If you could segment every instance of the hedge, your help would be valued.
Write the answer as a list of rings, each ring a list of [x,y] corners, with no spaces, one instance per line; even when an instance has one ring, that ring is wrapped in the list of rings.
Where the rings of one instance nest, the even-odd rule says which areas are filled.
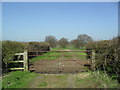
[[[28,49],[28,51],[35,51],[33,50],[40,51],[46,51],[50,50],[50,45],[48,43],[44,42],[23,42],[9,41],[2,41],[2,68],[4,71],[7,67],[8,68],[10,62],[14,60],[14,55],[15,53],[19,53],[24,52],[25,49]]]
[[[116,37],[117,38],[114,38],[111,40],[98,41],[90,42],[86,45],[87,50],[88,48],[91,49],[95,50],[96,55],[95,58],[96,59],[95,62],[95,68],[98,70],[105,70],[108,74],[112,76],[115,75],[115,76],[118,80],[120,77],[119,75],[120,71],[120,60],[119,56],[120,54],[120,49],[118,41],[118,38],[120,38],[120,37]],[[119,79],[118,81],[120,81]]]
[[[2,41],[2,68],[3,70],[8,67],[8,65],[13,59],[15,53],[19,53],[24,51],[25,47],[25,45],[23,43],[14,41]]]
[[[2,41],[2,58],[3,62],[8,63],[11,61],[15,53],[19,53],[24,51],[25,47],[25,45],[23,43],[14,41]]]
[[[28,51],[49,51],[50,49],[50,44],[46,42],[28,42],[28,46],[27,47]]]

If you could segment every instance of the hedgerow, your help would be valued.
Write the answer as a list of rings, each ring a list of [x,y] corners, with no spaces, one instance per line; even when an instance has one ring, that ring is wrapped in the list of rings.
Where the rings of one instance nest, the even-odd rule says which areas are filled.
[[[25,45],[23,43],[14,41],[2,41],[2,62],[3,70],[6,66],[6,69],[8,65],[13,59],[14,54],[17,53],[23,52],[25,48]]]
[[[29,51],[46,51],[50,50],[50,45],[48,43],[44,42],[23,42],[9,41],[2,41],[2,70],[5,71],[6,71],[5,68],[6,70],[9,66],[10,63],[12,63],[10,62],[14,60],[14,54],[16,53],[20,53],[24,52],[25,48],[26,49]]]
[[[28,51],[49,51],[50,49],[50,44],[46,42],[28,42],[28,46],[27,47]]]
[[[119,79],[120,77],[119,75],[120,71],[120,61],[119,54],[120,56],[119,52],[120,54],[120,49],[119,45],[118,40],[120,37],[115,37],[117,38],[114,38],[111,40],[98,41],[90,42],[86,45],[87,50],[88,48],[91,49],[95,50],[96,55],[95,56],[95,68],[98,70],[102,70],[106,71],[109,75],[114,76],[114,78],[115,78]]]
[[[20,42],[12,41],[3,41],[2,44],[2,59],[5,63],[9,63],[12,59],[15,53],[19,53],[24,51],[25,47],[25,45]]]

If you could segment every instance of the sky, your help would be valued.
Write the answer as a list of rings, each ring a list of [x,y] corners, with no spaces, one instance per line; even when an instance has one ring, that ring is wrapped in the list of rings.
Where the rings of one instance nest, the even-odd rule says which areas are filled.
[[[116,2],[15,2],[3,2],[2,5],[2,39],[5,40],[25,41],[44,41],[46,36],[52,35],[59,39],[63,37],[69,39],[67,40],[71,40],[76,39],[79,34],[86,34],[90,36],[95,40],[108,40],[118,35],[118,3]]]

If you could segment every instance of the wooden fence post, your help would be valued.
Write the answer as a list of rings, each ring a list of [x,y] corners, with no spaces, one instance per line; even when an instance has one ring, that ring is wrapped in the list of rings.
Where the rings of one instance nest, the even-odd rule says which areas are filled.
[[[95,70],[95,52],[96,51],[92,50],[92,69]]]
[[[24,53],[23,57],[24,61],[24,71],[28,71],[28,59],[27,50],[25,50]]]

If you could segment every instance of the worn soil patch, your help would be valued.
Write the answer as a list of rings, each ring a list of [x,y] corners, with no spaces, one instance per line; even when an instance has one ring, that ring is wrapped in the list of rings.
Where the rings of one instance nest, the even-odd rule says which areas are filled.
[[[79,78],[77,77],[81,78],[85,78],[85,76],[88,77],[90,76],[86,73],[82,74],[84,73],[79,73],[77,74],[38,74],[38,76],[33,79],[33,81],[28,84],[28,88],[77,88],[77,86],[75,82],[76,78]],[[78,83],[81,84],[82,86],[82,83]]]

